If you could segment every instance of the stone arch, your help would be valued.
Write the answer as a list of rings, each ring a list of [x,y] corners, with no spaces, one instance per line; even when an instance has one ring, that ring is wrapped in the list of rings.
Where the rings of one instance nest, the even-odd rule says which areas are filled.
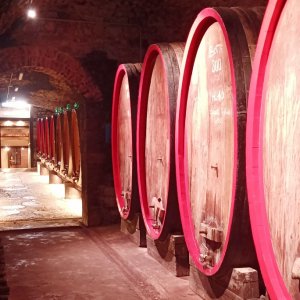
[[[26,67],[39,68],[44,68],[49,70],[64,77],[71,86],[86,99],[96,101],[101,101],[102,97],[101,92],[93,80],[82,67],[78,61],[69,55],[54,48],[33,47],[27,46],[7,48],[0,50],[0,73],[8,72]]]

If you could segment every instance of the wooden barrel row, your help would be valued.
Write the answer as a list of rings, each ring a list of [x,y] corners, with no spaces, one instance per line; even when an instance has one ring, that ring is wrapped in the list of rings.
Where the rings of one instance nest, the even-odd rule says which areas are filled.
[[[139,88],[139,96],[131,94],[126,73],[117,73],[114,93],[112,127],[112,147],[115,183],[118,205],[124,218],[124,204],[129,191],[126,186],[122,186],[122,181],[133,189],[138,185],[141,209],[148,234],[154,239],[164,240],[169,233],[182,232],[182,225],[190,253],[197,267],[207,275],[226,273],[231,266],[251,265],[253,258],[243,252],[251,243],[251,232],[248,214],[245,172],[245,151],[246,105],[253,55],[259,31],[262,14],[262,9],[222,8],[224,9],[206,9],[200,13],[191,30],[186,47],[183,43],[159,44],[150,46],[144,60]],[[138,101],[137,116],[132,115],[132,107],[136,107]],[[137,171],[137,181],[131,175]],[[136,159],[137,168],[131,163]],[[136,157],[132,149],[136,147]],[[242,236],[240,243],[235,241]],[[180,93],[185,93],[185,100]],[[136,140],[133,138],[136,129]],[[119,69],[127,68],[122,65]]]
[[[67,179],[75,182],[81,186],[81,162],[80,141],[77,112],[74,108],[72,111],[67,111],[54,115],[51,118],[37,119],[37,140],[39,156],[47,163],[51,165],[54,169],[64,175]]]
[[[123,200],[138,185],[141,208],[148,233],[155,239],[164,239],[168,233],[180,230],[181,225],[175,209],[179,205],[182,226],[188,248],[193,261],[199,270],[208,276],[223,276],[233,267],[253,266],[257,256],[270,299],[300,299],[299,285],[300,273],[300,239],[297,231],[300,221],[298,194],[300,169],[298,137],[298,113],[300,109],[297,92],[298,83],[297,76],[300,72],[298,60],[297,46],[300,42],[300,9],[296,0],[270,0],[265,15],[263,8],[244,9],[240,8],[205,9],[197,17],[189,33],[181,65],[180,50],[172,44],[160,44],[151,46],[146,54],[141,75],[138,100],[129,93],[124,72],[120,85],[115,85],[112,131],[114,175],[121,182],[116,190],[120,211],[129,210],[132,202]],[[136,111],[138,101],[137,116],[131,114]],[[132,176],[136,171],[138,180]]]

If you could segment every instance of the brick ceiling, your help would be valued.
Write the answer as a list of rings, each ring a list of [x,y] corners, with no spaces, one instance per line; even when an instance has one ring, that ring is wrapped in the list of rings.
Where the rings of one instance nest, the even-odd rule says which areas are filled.
[[[16,68],[13,63],[10,63],[11,68],[0,71],[0,101],[7,96],[7,90],[11,74],[13,74],[13,86],[19,86],[19,91],[10,95],[25,98],[32,104],[53,110],[57,106],[64,106],[68,103],[73,103],[80,92],[86,98],[90,97],[97,101],[104,101],[103,108],[110,110],[114,76],[118,64],[130,62],[141,62],[144,54],[150,44],[160,42],[168,42],[185,41],[190,27],[194,19],[201,9],[208,6],[245,6],[266,5],[267,0],[183,0],[179,1],[171,0],[33,0],[31,5],[36,8],[39,19],[33,21],[27,19],[26,12],[30,5],[30,0],[3,0],[0,9],[0,62],[2,52],[18,47],[39,47],[45,49],[54,48],[75,60],[79,64],[72,64],[73,77],[67,78],[64,72],[53,71],[49,65],[43,62],[28,66],[25,59],[23,67],[19,62]],[[77,73],[84,78],[84,82],[70,82]],[[20,72],[24,72],[24,78],[21,83],[16,78]],[[13,60],[18,58],[7,58]]]

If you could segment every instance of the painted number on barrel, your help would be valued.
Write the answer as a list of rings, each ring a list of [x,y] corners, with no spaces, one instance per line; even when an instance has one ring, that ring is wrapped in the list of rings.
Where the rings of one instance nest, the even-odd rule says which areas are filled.
[[[219,90],[216,94],[215,92],[211,94],[211,98],[212,102],[221,101],[223,100],[225,96],[223,88],[222,90]]]
[[[212,72],[214,73],[222,70],[222,66],[221,59],[216,59],[218,60],[212,60]]]

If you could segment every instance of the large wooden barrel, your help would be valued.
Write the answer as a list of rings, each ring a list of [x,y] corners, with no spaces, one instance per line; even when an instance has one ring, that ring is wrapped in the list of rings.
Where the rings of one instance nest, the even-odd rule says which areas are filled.
[[[49,135],[50,135],[49,128],[49,121],[47,116],[44,120],[45,126],[45,133],[44,137],[45,141],[44,140],[45,146],[45,159],[48,160],[50,159],[50,150]]]
[[[232,267],[253,266],[255,262],[255,252],[251,235],[246,191],[245,148],[247,96],[251,73],[252,60],[261,22],[262,13],[258,13],[261,9],[254,10],[238,8],[208,8],[200,12],[191,28],[185,49],[180,80],[176,121],[176,171],[180,210],[185,239],[191,256],[198,269],[208,276],[221,276],[228,272]]]
[[[173,233],[178,231],[182,232],[179,211],[176,185],[175,162],[175,155],[174,151],[175,143],[175,123],[176,103],[181,62],[184,49],[184,43],[173,43],[171,44],[163,43],[150,46],[145,57],[141,77],[139,95],[137,127],[137,157],[139,190],[141,206],[144,220],[148,234],[154,239],[165,239],[169,233]]]
[[[77,112],[74,108],[71,113],[70,135],[71,157],[72,163],[69,170],[69,176],[71,177],[78,183],[80,177],[81,167],[80,168],[81,160],[80,139],[78,122],[77,113]]]
[[[62,169],[63,161],[63,139],[62,132],[63,120],[63,115],[59,113],[56,116],[56,124],[55,133],[56,131],[55,138],[55,166],[58,170]]]
[[[300,193],[300,149],[299,145],[300,135],[298,114],[300,113],[300,97],[298,93],[300,70],[300,57],[297,49],[300,44],[300,11],[299,0],[270,0],[267,8],[258,43],[249,95],[247,126],[247,149],[246,153],[247,161],[247,184],[252,231],[259,263],[267,290],[271,299],[300,299],[299,285],[300,273],[300,233],[299,229],[300,215],[299,197]]]
[[[41,155],[41,147],[42,149],[41,144],[41,120],[39,119],[37,119],[37,147],[38,155]]]
[[[42,158],[46,158],[46,154],[45,141],[45,128],[44,121],[45,120],[41,119],[40,124],[40,131],[41,147],[41,156]]]
[[[61,171],[65,174],[67,175],[68,174],[70,158],[70,136],[69,119],[69,115],[68,117],[69,112],[67,111],[65,111],[63,115],[63,122],[62,126],[63,130],[62,134],[63,140],[63,149],[62,153],[63,157],[63,165]]]
[[[113,172],[115,189],[117,202],[120,214],[123,219],[132,219],[136,213],[140,212],[140,204],[138,187],[137,174],[136,149],[136,133],[137,111],[138,95],[140,75],[142,64],[123,64],[118,67],[115,79],[114,88],[112,114],[112,131],[111,135],[112,151]]]
[[[50,159],[51,163],[55,163],[55,130],[56,116],[51,116],[50,123],[50,130],[49,143]]]

